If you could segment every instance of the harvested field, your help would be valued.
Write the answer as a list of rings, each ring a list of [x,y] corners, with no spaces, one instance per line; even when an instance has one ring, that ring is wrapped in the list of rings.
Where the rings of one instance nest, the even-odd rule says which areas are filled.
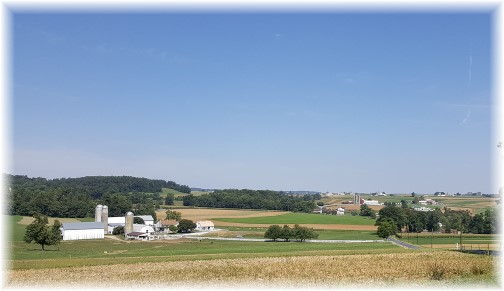
[[[192,221],[205,220],[215,218],[241,218],[256,217],[273,216],[285,214],[290,212],[280,211],[264,211],[245,210],[223,209],[197,208],[182,208],[178,209],[172,209],[182,213],[182,218],[187,219],[194,220]],[[165,211],[156,211],[158,218],[163,218],[166,216]]]
[[[426,284],[442,285],[461,278],[465,280],[470,279],[475,283],[481,283],[496,287],[496,270],[494,258],[490,256],[481,256],[444,251],[439,251],[434,253],[416,252],[389,254],[376,254],[325,256],[278,257],[256,258],[225,259],[128,264],[115,268],[108,266],[71,267],[52,269],[10,270],[6,273],[6,286],[11,287],[54,287],[61,286],[96,287],[96,279],[108,273],[107,280],[100,281],[100,287],[121,286],[142,286],[146,283],[158,286],[195,287],[199,286],[203,287],[236,284],[247,285],[253,282],[254,286],[335,286],[360,284],[374,287],[379,286]],[[152,276],[152,274],[163,274],[163,276]]]
[[[368,225],[359,225],[337,224],[300,224],[303,226],[316,229],[323,230],[359,230],[376,231],[378,226]],[[214,221],[215,226],[224,226],[228,227],[232,226],[237,227],[256,227],[254,228],[260,227],[267,228],[272,224],[258,224],[238,223],[230,222]],[[294,224],[287,224],[293,228]]]

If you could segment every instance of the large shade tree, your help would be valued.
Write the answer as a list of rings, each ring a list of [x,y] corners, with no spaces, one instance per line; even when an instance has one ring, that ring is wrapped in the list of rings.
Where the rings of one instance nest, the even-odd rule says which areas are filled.
[[[24,238],[25,243],[29,243],[34,242],[40,245],[43,251],[45,250],[45,246],[58,244],[61,240],[61,230],[60,232],[61,223],[57,220],[55,220],[52,226],[48,226],[48,220],[47,216],[36,213],[33,216],[35,219],[31,224],[27,226],[26,231]]]

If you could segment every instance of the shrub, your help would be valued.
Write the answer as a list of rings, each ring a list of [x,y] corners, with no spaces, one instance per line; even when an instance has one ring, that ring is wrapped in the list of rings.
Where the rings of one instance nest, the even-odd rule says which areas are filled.
[[[436,262],[436,263],[431,264],[429,268],[429,275],[431,280],[440,280],[444,279],[446,272],[447,271],[445,266],[441,265],[441,264]]]

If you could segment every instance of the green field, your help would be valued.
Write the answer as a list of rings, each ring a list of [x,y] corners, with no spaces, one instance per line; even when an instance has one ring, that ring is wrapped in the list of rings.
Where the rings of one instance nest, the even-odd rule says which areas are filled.
[[[317,214],[295,213],[288,213],[283,215],[263,217],[239,218],[215,218],[214,220],[218,221],[238,223],[257,224],[335,224],[358,225],[374,225],[375,220],[360,216],[345,215],[341,216]]]
[[[420,245],[424,245],[431,244],[431,240],[433,244],[446,244],[451,246],[455,246],[455,244],[460,243],[460,236],[456,235],[448,237],[446,236],[419,236],[417,240],[416,234],[412,233],[410,234],[403,234],[401,240],[407,242]],[[468,244],[483,245],[500,243],[500,239],[496,236],[488,235],[481,235],[477,236],[473,235],[462,235],[462,244]]]
[[[382,240],[375,231],[348,230],[315,230],[320,236],[316,239],[323,240]],[[264,234],[267,228],[260,228],[238,227],[225,227],[225,229],[229,231],[228,235],[223,235],[221,236],[233,237],[240,235],[246,238],[264,238]],[[210,234],[210,236],[220,236],[216,234]]]

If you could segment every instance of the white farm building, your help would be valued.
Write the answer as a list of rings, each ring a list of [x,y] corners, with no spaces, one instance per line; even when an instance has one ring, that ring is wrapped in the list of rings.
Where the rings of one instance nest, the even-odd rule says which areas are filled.
[[[211,221],[197,221],[196,224],[196,229],[202,231],[210,231],[214,230],[214,223]]]
[[[72,240],[93,239],[104,239],[104,227],[103,223],[99,222],[75,222],[73,223],[63,223],[61,228],[63,240]]]

